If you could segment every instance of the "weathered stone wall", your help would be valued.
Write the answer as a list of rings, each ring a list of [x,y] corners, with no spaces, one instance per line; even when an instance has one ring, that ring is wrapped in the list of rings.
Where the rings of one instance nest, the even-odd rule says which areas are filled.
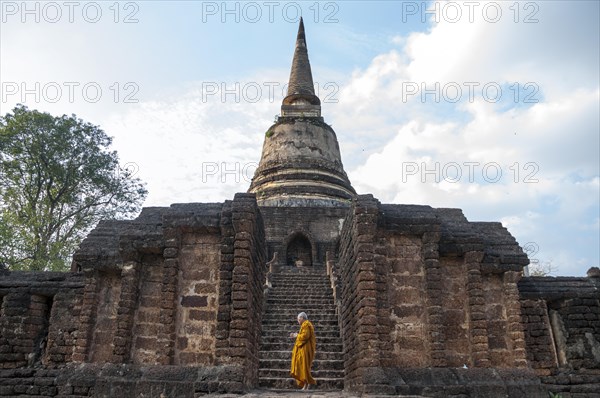
[[[457,335],[461,325],[455,325],[466,320],[464,308],[465,297],[464,290],[464,269],[460,262],[456,264],[447,259],[440,258],[440,222],[434,209],[428,206],[400,205],[380,205],[377,236],[378,246],[376,259],[380,259],[378,254],[384,254],[379,261],[384,265],[379,271],[386,282],[390,300],[392,337],[396,348],[387,367],[445,366],[457,349],[461,349]],[[458,272],[449,269],[450,265],[458,268]],[[447,337],[454,345],[447,343]],[[392,274],[392,279],[384,276]]]
[[[337,300],[344,351],[346,389],[366,393],[418,394],[436,396],[544,396],[544,388],[570,396],[592,394],[600,388],[600,300],[598,278],[521,278],[520,269],[527,260],[515,241],[499,223],[469,223],[459,210],[400,205],[382,205],[369,195],[356,197],[350,208],[294,209],[259,208],[253,194],[239,194],[231,201],[215,204],[192,204],[146,209],[136,221],[102,222],[84,243],[75,258],[76,273],[4,273],[0,278],[0,395],[55,396],[123,396],[147,394],[189,397],[209,392],[240,392],[257,386],[261,329],[267,258],[265,231],[282,235],[296,217],[309,219],[298,230],[306,228],[320,255],[326,253]],[[262,214],[273,223],[265,229]],[[529,369],[530,365],[545,384]]]
[[[516,289],[516,282],[519,276],[510,271],[503,274],[483,274],[485,310],[487,325],[487,336],[491,366],[508,368],[526,366],[524,337],[521,323],[521,312]]]
[[[383,241],[380,248],[388,262],[388,273],[389,301],[391,305],[391,339],[393,346],[393,352],[389,366],[400,367],[429,367],[431,359],[427,334],[427,299],[425,287],[425,269],[422,254],[422,242],[419,237],[396,234],[390,234],[387,241]]]
[[[266,255],[263,222],[254,194],[236,194],[234,201],[225,203],[221,221],[223,235],[220,273],[221,277],[216,343],[217,364],[238,364],[238,375],[232,378],[238,389],[258,386],[258,374],[259,362],[258,353],[260,341],[263,309],[263,288],[266,278]]]
[[[567,367],[573,369],[600,369],[600,292],[598,278],[550,277],[528,277],[522,279],[519,286],[523,316],[522,321],[526,337],[528,358],[533,368],[541,374],[549,374],[549,370],[557,367]]]
[[[79,315],[83,284],[82,274],[12,272],[0,278],[0,295],[1,299],[0,320],[0,368],[4,369],[37,366],[57,367],[71,360],[78,323],[72,321]]]
[[[214,364],[215,358],[215,337],[218,304],[217,299],[217,289],[219,281],[220,251],[220,236],[197,233],[184,233],[182,237],[182,243],[179,254],[178,293],[176,328],[176,342],[174,363],[182,365],[207,365]]]
[[[469,223],[459,210],[403,205],[382,205],[366,194],[355,199],[345,221],[340,240],[338,258],[331,272],[339,305],[346,374],[345,385],[346,389],[370,392],[423,394],[428,390],[448,397],[454,394],[499,394],[541,396],[545,391],[533,372],[516,370],[526,365],[520,306],[516,284],[519,278],[518,270],[526,261],[526,257],[512,236],[499,223]],[[423,369],[432,368],[466,368],[465,373],[439,372],[440,380],[433,380]],[[519,377],[519,388],[512,386],[510,376]],[[499,368],[506,368],[506,378],[497,378]],[[432,391],[427,386],[438,385]]]
[[[441,315],[443,327],[444,354],[445,366],[456,368],[465,366],[472,366],[473,361],[471,357],[471,343],[475,344],[480,341],[478,336],[470,337],[471,321],[472,323],[469,305],[469,296],[467,288],[467,267],[463,257],[442,257],[440,260],[440,265],[444,275],[441,281],[441,290],[444,296]]]
[[[287,245],[294,234],[299,233],[305,236],[311,241],[313,256],[313,266],[325,266],[326,251],[335,252],[343,222],[348,211],[348,207],[342,207],[338,205],[338,207],[261,207],[261,213],[264,220],[268,260],[272,259],[276,251],[277,257],[274,266],[285,266]]]
[[[390,338],[390,325],[387,284],[385,273],[385,253],[379,252],[375,256],[377,224],[379,213],[378,202],[370,195],[362,195],[353,200],[353,205],[345,220],[340,240],[337,272],[339,276],[340,324],[344,350],[345,373],[345,388],[353,391],[391,393],[392,391],[383,372],[383,366],[389,362],[393,347]]]
[[[600,386],[600,272],[593,268],[588,273],[588,278],[566,277],[526,277],[521,279],[518,286],[520,295],[522,311],[522,323],[525,333],[527,358],[530,365],[542,379],[548,390],[566,397],[587,397],[597,396]]]
[[[568,365],[574,369],[600,369],[600,300],[591,298],[572,298],[550,303],[549,308],[550,321],[557,346],[557,354],[560,366]]]
[[[161,296],[163,261],[162,257],[155,255],[144,255],[141,262],[145,265],[140,268],[140,275],[138,285],[137,305],[133,319],[131,354],[131,363],[136,364],[157,365],[163,348],[158,342],[158,337],[161,332]]]
[[[547,305],[545,301],[540,298],[535,300],[521,300],[522,314],[522,318],[525,334],[527,353],[527,359],[530,366],[534,368],[538,374],[544,375],[548,375],[558,368],[558,361],[548,313]]]
[[[95,300],[93,305],[95,310],[92,316],[95,320],[92,324],[88,358],[88,362],[112,362],[115,348],[115,339],[117,336],[117,318],[119,310],[119,301],[121,294],[122,282],[120,274],[109,272],[97,274],[95,280],[97,289],[94,296]]]
[[[240,392],[258,385],[258,355],[266,266],[264,226],[253,194],[238,194],[234,199],[223,204],[196,204],[174,205],[169,208],[148,208],[134,221],[102,222],[81,245],[81,249],[74,257],[74,267],[79,273],[3,273],[0,282],[1,311],[0,324],[0,356],[3,368],[12,369],[0,373],[0,395],[19,395],[126,396],[143,394],[189,396],[210,392]],[[54,372],[49,369],[55,366],[64,370]]]
[[[166,397],[193,398],[210,393],[243,392],[243,389],[236,389],[234,381],[238,371],[237,367],[227,366],[146,366],[142,367],[129,364],[75,364],[69,364],[59,369],[38,369],[32,368],[0,369],[0,396],[13,397],[17,396],[36,397],[97,397],[101,398],[124,397]]]

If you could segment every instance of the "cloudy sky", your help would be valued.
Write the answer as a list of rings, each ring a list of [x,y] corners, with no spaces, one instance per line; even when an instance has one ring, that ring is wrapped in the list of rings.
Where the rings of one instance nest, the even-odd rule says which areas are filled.
[[[122,162],[146,182],[149,193],[145,206],[166,206],[174,202],[220,202],[247,188],[260,156],[264,135],[277,115],[288,78],[299,15],[303,14],[314,81],[323,105],[323,115],[338,135],[345,169],[358,193],[372,193],[382,202],[461,208],[470,221],[501,221],[529,253],[532,260],[553,265],[561,275],[584,275],[589,267],[599,265],[600,150],[599,1],[491,1],[423,3],[419,1],[261,2],[142,1],[126,2],[41,2],[1,1],[0,38],[1,114],[9,113],[16,103],[55,114],[72,113],[103,128],[113,139]]]

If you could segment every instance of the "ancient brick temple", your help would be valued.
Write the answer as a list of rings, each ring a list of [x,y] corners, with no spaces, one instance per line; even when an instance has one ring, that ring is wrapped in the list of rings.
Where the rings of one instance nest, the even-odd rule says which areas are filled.
[[[287,372],[292,344],[288,332],[297,330],[296,313],[305,310],[317,329],[317,356],[313,367],[318,389],[344,389],[351,392],[444,397],[548,397],[548,391],[561,393],[562,397],[598,397],[600,389],[600,271],[592,268],[586,277],[522,277],[529,260],[513,237],[500,223],[468,221],[459,209],[436,209],[428,206],[383,204],[370,195],[357,195],[343,169],[336,133],[322,118],[319,98],[315,96],[303,25],[300,21],[288,91],[277,122],[267,130],[261,160],[249,190],[221,203],[194,203],[144,209],[135,221],[102,221],[75,253],[71,273],[0,272],[0,396],[194,397],[209,392],[241,392],[259,388],[294,388]]]

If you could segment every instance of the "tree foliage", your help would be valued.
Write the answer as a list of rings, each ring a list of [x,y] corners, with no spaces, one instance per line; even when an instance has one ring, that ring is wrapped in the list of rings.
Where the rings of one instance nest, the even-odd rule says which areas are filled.
[[[144,184],[129,171],[122,168],[116,152],[109,150],[112,140],[103,130],[72,115],[57,117],[18,105],[13,111],[0,118],[0,260],[13,270],[64,270],[69,268],[69,259],[87,233],[102,219],[124,218],[133,216],[138,212],[147,194]]]

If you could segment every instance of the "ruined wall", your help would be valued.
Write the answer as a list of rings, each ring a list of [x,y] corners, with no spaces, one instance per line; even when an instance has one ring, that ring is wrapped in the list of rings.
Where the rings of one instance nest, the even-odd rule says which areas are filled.
[[[385,315],[389,320],[392,333],[391,338],[394,345],[393,355],[383,363],[386,368],[399,368],[442,366],[447,355],[446,350],[448,346],[443,341],[448,328],[445,311],[450,309],[448,301],[451,292],[445,284],[449,282],[448,273],[442,269],[439,254],[440,226],[433,209],[427,206],[399,205],[379,205],[380,214],[377,226],[377,238],[376,257],[383,266],[378,270],[386,282],[390,311]]]
[[[467,289],[467,267],[463,257],[442,257],[440,260],[440,265],[443,270],[444,276],[441,281],[441,289],[444,293],[444,303],[441,314],[443,326],[443,340],[445,344],[444,357],[446,366],[459,368],[465,366],[472,366],[473,361],[471,357],[471,344],[479,341],[478,336],[474,336],[472,340],[470,335],[471,327],[471,315],[469,305],[469,292]]]
[[[558,393],[565,397],[576,396],[594,396],[600,389],[600,271],[595,267],[588,271],[588,278],[570,277],[526,277],[521,279],[518,286],[520,295],[528,361],[550,391]]]
[[[524,338],[521,325],[521,314],[518,300],[514,300],[514,285],[516,281],[510,281],[509,277],[519,278],[509,272],[502,274],[483,274],[483,283],[486,287],[484,291],[484,298],[486,310],[487,336],[491,366],[498,367],[513,367],[526,366],[524,359]]]
[[[520,297],[524,315],[522,319],[526,337],[528,358],[533,367],[541,374],[548,374],[550,369],[567,367],[573,369],[600,369],[600,291],[597,277],[582,278],[568,277],[525,277],[519,283]]]
[[[220,236],[198,233],[183,233],[179,256],[178,289],[178,303],[176,323],[176,342],[174,364],[189,365],[210,365],[215,363],[215,337],[218,304],[217,300],[218,294],[220,255]]]
[[[341,311],[340,316],[340,328],[343,342],[345,373],[345,388],[354,391],[388,393],[393,392],[383,371],[383,365],[388,361],[393,347],[390,341],[390,329],[388,295],[385,273],[385,253],[379,252],[375,255],[377,223],[379,215],[378,202],[370,195],[362,195],[353,200],[353,205],[345,220],[340,239],[339,254],[336,272],[339,276],[338,288]]]
[[[385,254],[388,264],[389,301],[391,305],[390,321],[391,321],[393,352],[389,366],[400,367],[428,367],[431,361],[427,333],[427,299],[425,285],[425,269],[422,254],[422,243],[420,237],[397,234],[390,234],[387,240],[383,241],[380,249]]]
[[[56,367],[71,360],[77,324],[73,321],[78,315],[80,308],[83,283],[82,275],[50,272],[38,273],[12,272],[0,278],[0,300],[1,304],[0,315],[0,368],[5,369],[38,366]]]
[[[221,279],[219,298],[216,352],[218,364],[238,364],[238,374],[232,377],[234,385],[238,384],[238,389],[258,386],[259,350],[263,309],[263,289],[266,279],[266,248],[263,221],[254,194],[236,194],[233,202],[226,202],[222,213],[221,226],[223,235],[220,273]]]
[[[0,278],[0,356],[4,370],[0,372],[0,396],[26,394],[33,396],[116,396],[161,395],[191,397],[210,392],[241,392],[258,385],[258,355],[266,262],[263,222],[253,194],[240,194],[226,203],[173,205],[169,208],[146,208],[135,221],[103,221],[81,245],[81,249],[74,257],[74,267],[79,273],[4,273]]]
[[[524,337],[520,323],[520,307],[516,284],[520,275],[516,272],[526,261],[526,257],[512,236],[498,223],[469,223],[458,209],[436,209],[426,206],[380,204],[367,194],[355,200],[345,221],[340,240],[338,259],[330,271],[339,304],[346,376],[344,385],[348,390],[366,392],[452,396],[545,396],[544,390],[534,372],[522,368],[525,360]]]
[[[161,295],[163,262],[162,257],[154,255],[144,255],[141,261],[144,267],[140,267],[138,286],[137,304],[133,319],[131,354],[131,363],[138,364],[155,365],[159,364],[159,358],[163,349],[157,340],[161,329]]]
[[[568,365],[574,369],[600,369],[600,300],[591,298],[572,298],[549,303],[549,314],[550,322],[557,348],[558,361],[561,366]]]
[[[112,272],[100,273],[96,276],[96,287],[94,304],[95,310],[93,314],[94,322],[92,323],[88,358],[89,362],[113,362],[113,352],[115,348],[115,340],[117,329],[117,319],[122,283],[120,273]]]
[[[525,334],[528,362],[540,375],[548,375],[558,368],[558,360],[548,313],[547,303],[541,299],[535,300],[521,300],[522,314],[522,318]]]

